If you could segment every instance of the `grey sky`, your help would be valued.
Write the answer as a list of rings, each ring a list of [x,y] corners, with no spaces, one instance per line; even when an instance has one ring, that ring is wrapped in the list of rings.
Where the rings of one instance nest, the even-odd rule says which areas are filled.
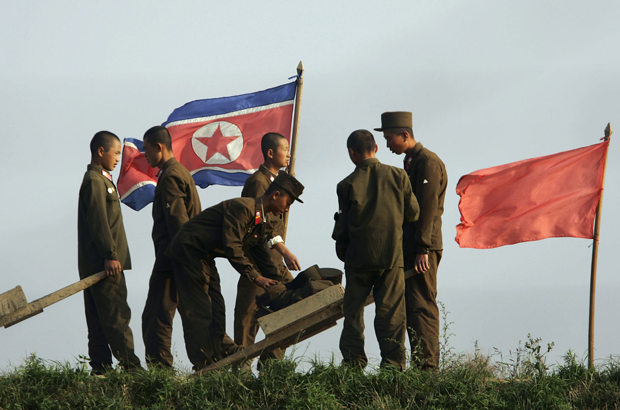
[[[599,140],[608,121],[619,127],[620,58],[618,52],[620,4],[606,1],[505,1],[412,1],[214,2],[24,2],[3,2],[0,18],[0,136],[5,155],[0,164],[3,193],[0,203],[0,293],[21,284],[30,301],[77,280],[77,193],[89,159],[88,144],[94,132],[106,128],[122,137],[141,138],[146,129],[165,120],[171,111],[189,101],[256,91],[285,83],[301,59],[306,67],[296,173],[306,187],[302,204],[292,206],[287,244],[304,265],[342,268],[330,237],[337,201],[334,186],[354,169],[346,154],[345,139],[353,129],[378,127],[381,111],[412,110],[416,138],[445,161],[450,178],[444,218],[444,256],[439,271],[439,299],[450,313],[451,344],[457,352],[472,351],[475,341],[486,352],[496,347],[506,355],[530,334],[556,344],[552,361],[573,348],[579,357],[586,353],[591,241],[580,239],[552,239],[489,250],[460,249],[453,239],[459,219],[455,186],[460,176],[478,169],[594,144]],[[81,295],[48,308],[45,313],[9,329],[0,329],[0,370],[34,352],[46,359],[63,361],[87,354],[85,322]],[[608,161],[600,244],[596,326],[596,359],[618,354],[617,294],[620,290],[615,251],[620,247],[620,218],[614,211],[620,207],[618,152],[613,136]],[[150,206],[138,213],[122,206],[134,268],[127,276],[137,354],[144,359],[140,320],[153,261]],[[297,348],[296,355],[329,357],[333,353],[338,357],[340,325]],[[218,260],[232,330],[232,313],[237,273],[223,260]],[[212,187],[200,191],[203,208],[240,194],[241,187]],[[380,134],[375,132],[381,162],[401,167],[403,159],[388,152]],[[373,311],[367,308],[367,351],[376,360],[379,354],[372,327]],[[179,318],[173,341],[179,364],[188,367]]]

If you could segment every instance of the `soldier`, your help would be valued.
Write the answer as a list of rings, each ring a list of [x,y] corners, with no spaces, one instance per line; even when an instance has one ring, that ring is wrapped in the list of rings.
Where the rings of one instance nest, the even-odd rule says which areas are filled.
[[[416,274],[406,281],[407,324],[413,357],[423,369],[435,369],[439,362],[439,311],[436,300],[437,292],[437,271],[442,255],[442,217],[448,176],[444,164],[436,154],[423,147],[421,143],[416,141],[412,129],[412,114],[408,112],[386,112],[381,115],[382,126],[376,131],[383,131],[387,146],[392,152],[399,155],[405,152],[404,167],[409,176],[412,188],[420,207],[420,216],[418,221],[404,226],[404,238],[403,245],[406,271],[413,268]]]
[[[140,361],[134,352],[133,334],[129,326],[131,312],[127,302],[127,290],[123,271],[131,269],[131,261],[121,213],[119,197],[110,173],[118,163],[121,150],[120,139],[108,130],[96,133],[90,143],[91,161],[87,168],[79,193],[78,216],[78,263],[80,279],[83,279],[103,270],[107,272],[107,277],[84,291],[85,310],[88,330],[88,346],[92,375],[101,375],[112,367],[112,354],[124,369],[141,369]]]
[[[215,344],[219,343],[219,336],[212,333],[211,328],[212,322],[218,322],[224,318],[213,315],[215,307],[211,302],[208,293],[210,282],[217,273],[214,258],[225,257],[237,271],[262,288],[267,289],[278,281],[265,277],[278,274],[276,268],[271,261],[266,242],[268,233],[266,230],[270,213],[277,217],[287,211],[294,200],[299,200],[304,186],[293,177],[285,173],[280,173],[263,196],[255,199],[249,198],[237,198],[225,201],[206,209],[183,225],[172,241],[166,253],[173,259],[173,270],[178,292],[179,310],[183,321],[184,335],[188,356],[195,370],[199,370],[219,359]],[[260,273],[254,264],[246,254],[254,246],[254,258],[264,262],[264,266]],[[208,273],[203,275],[203,262],[207,267]]]
[[[285,137],[277,133],[267,133],[262,137],[261,146],[264,162],[256,172],[247,179],[241,194],[242,197],[257,198],[264,194],[277,175],[279,170],[287,166],[290,156],[288,142]],[[255,317],[256,307],[256,296],[263,294],[264,290],[257,286],[246,277],[242,276],[238,280],[234,322],[234,340],[236,344],[246,347],[254,343],[259,327]],[[284,244],[281,235],[284,231],[284,221],[282,216],[271,218],[272,239],[267,243],[271,250],[271,259],[277,270],[277,275],[271,278],[285,283],[291,281],[293,278],[287,267],[292,270],[300,270],[300,263]],[[278,348],[270,352],[264,353],[259,360],[263,361],[269,358],[282,358],[284,353],[282,349]],[[286,262],[286,267],[283,262],[283,257]]]
[[[419,208],[406,173],[398,168],[382,164],[375,157],[377,146],[371,133],[366,130],[356,130],[347,139],[348,156],[356,166],[355,171],[337,185],[339,208],[332,237],[336,240],[337,255],[345,264],[346,286],[343,304],[344,316],[344,325],[340,341],[340,349],[345,363],[364,368],[368,364],[364,348],[364,307],[366,299],[372,290],[376,306],[375,329],[381,352],[381,366],[394,366],[403,371],[406,365],[405,342],[406,333],[405,324],[404,266],[402,246],[402,224],[417,220]]]
[[[158,181],[153,200],[153,229],[152,234],[156,257],[149,285],[149,291],[142,318],[142,328],[147,362],[151,365],[160,365],[167,368],[172,368],[173,358],[171,351],[172,324],[177,306],[177,293],[173,275],[172,262],[165,252],[171,241],[182,225],[201,211],[201,205],[195,183],[187,169],[177,161],[173,153],[170,134],[166,128],[161,126],[155,126],[146,131],[143,139],[145,155],[151,167],[159,167]],[[220,313],[225,310],[219,284],[219,278],[214,278],[208,290],[213,304],[219,306],[213,310]],[[226,334],[223,338],[223,347],[217,346],[221,350],[234,349],[234,342]],[[225,334],[225,328],[212,329],[212,333]],[[219,320],[214,323],[225,323]]]

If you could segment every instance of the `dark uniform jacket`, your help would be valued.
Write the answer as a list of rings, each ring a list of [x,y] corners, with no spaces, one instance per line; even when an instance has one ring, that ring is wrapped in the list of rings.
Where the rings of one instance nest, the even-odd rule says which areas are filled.
[[[80,276],[83,278],[104,270],[104,259],[119,260],[123,270],[131,270],[131,260],[120,207],[120,200],[114,183],[105,176],[104,171],[101,167],[89,164],[80,188],[78,210],[78,265]]]
[[[430,250],[442,250],[442,216],[444,208],[444,202],[448,178],[445,165],[437,155],[424,147],[418,141],[411,153],[406,156],[404,162],[405,169],[408,173],[413,191],[418,201],[420,209],[420,215],[417,222],[405,225],[403,246],[405,255],[418,254],[426,254]]]
[[[258,170],[247,179],[244,185],[241,195],[242,197],[257,198],[263,195],[276,177],[272,172],[263,165],[261,165]],[[284,219],[282,215],[277,217],[272,215],[268,215],[268,224],[266,233],[268,234],[268,240],[278,235],[282,235],[284,232]],[[271,260],[278,269],[279,273],[284,270],[284,265],[282,255],[272,248],[271,253]],[[276,279],[281,280],[281,277],[272,279]],[[258,268],[262,268],[260,264]],[[251,252],[254,253],[253,249]]]
[[[187,221],[201,212],[201,206],[200,199],[193,179],[187,169],[173,157],[162,166],[157,185],[155,190],[152,211],[153,223],[152,238],[154,243],[156,256],[156,270],[172,270],[171,263],[165,252],[174,236]]]
[[[203,211],[183,225],[172,241],[167,253],[171,258],[178,262],[202,268],[202,259],[225,257],[238,272],[253,281],[261,275],[246,255],[244,250],[254,246],[262,255],[263,260],[269,260],[269,250],[266,245],[266,221],[261,198],[236,198],[224,201]],[[275,266],[271,264],[272,275],[275,271]]]
[[[404,266],[402,246],[403,231],[402,227],[404,222],[412,222],[417,219],[419,211],[418,204],[412,192],[410,183],[406,173],[402,169],[382,164],[374,157],[362,161],[357,165],[355,171],[337,185],[337,191],[340,209],[333,233],[339,258],[345,262],[345,269],[360,272],[387,269]]]

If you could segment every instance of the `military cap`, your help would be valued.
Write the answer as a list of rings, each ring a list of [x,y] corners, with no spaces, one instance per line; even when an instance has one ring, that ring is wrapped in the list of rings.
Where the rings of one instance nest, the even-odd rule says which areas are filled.
[[[280,172],[276,177],[272,183],[277,185],[280,187],[295,199],[301,203],[304,203],[298,198],[303,192],[304,187],[297,179],[286,172]]]
[[[306,283],[311,280],[328,280],[335,284],[341,284],[343,272],[334,268],[319,268],[318,265],[314,265],[299,273],[291,282],[286,283],[286,288],[294,290],[303,288]]]
[[[381,116],[381,128],[373,128],[377,131],[381,131],[388,130],[394,128],[413,128],[412,119],[412,112],[397,111],[395,112],[384,112]]]

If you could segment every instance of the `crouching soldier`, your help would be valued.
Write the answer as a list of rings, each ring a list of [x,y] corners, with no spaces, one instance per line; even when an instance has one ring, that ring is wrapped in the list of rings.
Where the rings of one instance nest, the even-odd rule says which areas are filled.
[[[294,200],[298,200],[303,191],[303,185],[292,176],[283,173],[278,175],[264,195],[258,198],[237,198],[224,201],[203,211],[183,225],[173,240],[167,252],[173,261],[173,268],[178,294],[178,309],[182,319],[186,347],[189,358],[196,371],[204,368],[221,358],[220,345],[224,336],[225,322],[225,313],[218,311],[223,308],[212,304],[208,291],[212,281],[220,282],[214,260],[217,256],[227,258],[232,266],[241,274],[261,288],[266,289],[278,282],[265,276],[245,253],[252,249],[257,258],[264,262],[263,270],[270,270],[270,275],[276,274],[276,268],[271,261],[266,241],[270,239],[266,231],[269,219],[287,212]],[[213,334],[213,321],[219,322],[216,327],[223,330]]]

